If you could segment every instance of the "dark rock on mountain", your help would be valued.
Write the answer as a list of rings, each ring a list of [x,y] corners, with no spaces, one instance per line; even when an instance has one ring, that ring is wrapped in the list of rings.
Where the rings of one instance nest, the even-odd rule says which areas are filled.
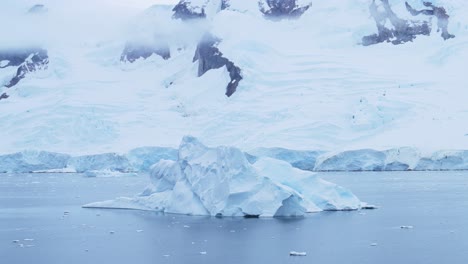
[[[0,51],[0,61],[8,61],[6,62],[8,63],[3,66],[0,65],[0,68],[4,68],[12,66],[18,66],[25,62],[26,59],[32,54],[36,52],[36,49],[23,49],[21,50],[8,50]]]
[[[195,19],[205,18],[206,16],[205,11],[203,7],[193,7],[190,0],[181,0],[173,9],[174,15],[173,13],[173,18],[178,19],[186,20]]]
[[[229,0],[222,0],[221,5],[221,10],[224,10],[229,8],[230,6]]]
[[[0,68],[13,67],[18,67],[16,74],[4,87],[10,88],[17,84],[21,79],[25,78],[28,73],[33,72],[47,68],[49,62],[49,58],[46,49],[37,49],[14,50],[4,51],[0,51],[0,61],[8,61],[5,65]]]
[[[170,46],[166,43],[159,45],[153,45],[143,44],[131,43],[127,43],[121,56],[121,61],[127,61],[132,63],[139,59],[146,59],[154,54],[161,56],[162,58],[166,60],[170,58]]]
[[[430,35],[431,31],[431,24],[427,21],[410,21],[399,18],[394,12],[389,4],[388,0],[380,0],[382,6],[384,11],[380,12],[376,3],[375,0],[370,4],[370,12],[376,23],[376,25],[379,33],[368,36],[362,37],[362,45],[366,46],[384,42],[390,42],[395,45],[402,44],[414,40],[417,35]],[[394,28],[387,28],[386,25],[387,19]]]
[[[259,2],[260,11],[268,18],[274,20],[279,20],[287,18],[298,18],[312,6],[312,3],[301,6],[297,5],[298,0],[268,0]]]
[[[444,8],[435,6],[430,2],[423,2],[424,6],[428,7],[430,9],[419,10],[419,11],[415,9],[406,2],[405,3],[406,7],[409,12],[414,16],[420,15],[421,14],[429,16],[434,16],[437,18],[438,22],[437,21],[438,28],[437,32],[438,32],[442,31],[441,36],[445,40],[456,37],[455,36],[455,35],[448,33],[448,30],[449,16]]]
[[[9,98],[9,96],[5,93],[4,93],[0,95],[0,100]]]
[[[198,45],[195,55],[192,62],[199,61],[198,74],[199,77],[206,73],[208,71],[212,69],[217,69],[226,66],[230,76],[231,82],[227,85],[225,94],[229,97],[235,92],[238,85],[241,80],[242,80],[241,69],[228,59],[224,57],[217,47],[217,44],[221,41],[214,37],[207,33],[202,39]]]

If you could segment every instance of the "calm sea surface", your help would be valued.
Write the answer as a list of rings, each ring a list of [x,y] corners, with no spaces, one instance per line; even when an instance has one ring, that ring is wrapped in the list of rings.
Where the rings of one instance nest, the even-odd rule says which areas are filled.
[[[81,205],[91,202],[110,199],[120,196],[131,196],[142,191],[149,182],[146,176],[134,176],[114,178],[89,178],[76,174],[0,174],[0,263],[24,264],[29,263],[49,264],[136,263],[140,264],[153,263],[345,263],[359,264],[430,263],[468,264],[468,172],[388,172],[362,173],[321,173],[321,177],[351,189],[361,200],[381,206],[378,210],[350,212],[326,212],[293,219],[257,219],[194,217],[128,210],[82,209]],[[289,251],[307,251],[306,257],[289,257]],[[403,230],[401,226],[412,226]]]

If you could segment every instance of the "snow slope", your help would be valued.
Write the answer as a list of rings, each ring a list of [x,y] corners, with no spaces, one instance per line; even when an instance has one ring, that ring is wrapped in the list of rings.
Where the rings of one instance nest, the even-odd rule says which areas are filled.
[[[0,153],[5,154],[28,150],[46,151],[82,155],[113,152],[124,153],[137,147],[150,146],[176,147],[183,135],[192,134],[210,145],[233,145],[247,151],[260,147],[279,147],[301,150],[318,150],[336,153],[361,149],[383,150],[410,147],[424,154],[450,149],[468,149],[468,107],[466,100],[468,93],[464,77],[468,52],[468,30],[467,7],[462,0],[433,1],[444,6],[451,16],[449,30],[456,38],[445,41],[434,30],[432,36],[420,36],[412,42],[397,46],[387,43],[366,47],[358,44],[362,37],[376,32],[375,23],[368,13],[368,0],[317,0],[299,19],[275,21],[266,20],[258,10],[258,5],[232,0],[231,7],[215,14],[207,20],[187,22],[171,18],[170,8],[156,8],[154,18],[140,19],[145,8],[123,8],[110,2],[82,1],[73,3],[73,8],[63,1],[44,1],[48,12],[27,20],[23,15],[33,4],[30,0],[0,2],[2,20],[16,25],[15,31],[3,22],[0,29],[7,37],[0,47],[29,41],[47,48],[49,56],[49,69],[29,75],[12,89],[1,88],[0,94],[7,92],[11,97],[0,101]],[[209,71],[197,78],[197,64],[193,59],[198,40],[208,31],[222,40],[216,48],[242,70],[243,79],[231,97],[223,95],[230,76],[224,68]],[[156,56],[130,64],[119,61],[126,42],[136,36],[140,39],[157,36],[170,44],[172,58],[165,60]],[[395,11],[404,14],[404,2],[390,1]],[[421,8],[420,1],[409,1],[414,7]]]

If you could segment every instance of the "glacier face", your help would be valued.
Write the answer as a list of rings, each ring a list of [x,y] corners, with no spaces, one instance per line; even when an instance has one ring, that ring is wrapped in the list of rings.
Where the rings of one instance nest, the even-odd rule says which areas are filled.
[[[295,168],[308,171],[406,171],[410,170],[423,171],[468,170],[468,156],[467,151],[453,150],[443,150],[427,153],[422,153],[417,149],[409,147],[403,147],[385,150],[360,149],[341,152],[309,151],[293,150],[281,148],[259,148],[243,153],[249,164],[256,164],[261,160],[270,158],[286,162]],[[178,150],[173,148],[155,147],[140,147],[123,154],[110,153],[76,156],[66,154],[41,151],[24,151],[0,156],[0,173],[26,173],[35,172],[66,173],[75,172],[98,176],[121,175],[125,173],[147,173],[151,171],[151,166],[161,160],[178,161]]]
[[[71,158],[71,156],[65,154],[55,153],[43,151],[25,151],[16,153],[4,155],[0,155],[0,173],[11,172],[29,172],[41,170],[61,169],[66,167]]]
[[[419,36],[411,42],[396,46],[386,43],[365,47],[359,44],[364,36],[376,31],[376,23],[369,13],[369,0],[354,1],[346,0],[317,1],[296,20],[269,21],[260,11],[258,1],[191,1],[193,9],[206,5],[207,18],[192,20],[172,19],[173,7],[152,7],[143,20],[139,15],[146,7],[120,8],[116,5],[87,0],[73,11],[61,1],[43,1],[48,10],[39,17],[25,16],[31,5],[20,0],[13,3],[6,1],[1,3],[1,15],[16,25],[16,29],[2,28],[8,37],[0,44],[0,48],[33,40],[33,44],[48,50],[48,70],[31,73],[13,88],[1,88],[11,97],[0,100],[1,139],[0,154],[16,153],[25,149],[42,150],[79,156],[108,152],[124,153],[141,146],[176,147],[183,135],[190,133],[211,145],[233,145],[249,152],[260,147],[277,147],[300,150],[321,150],[334,153],[362,149],[398,149],[405,146],[427,153],[448,149],[468,149],[468,132],[463,122],[468,118],[463,68],[468,57],[466,6],[461,0],[433,1],[435,6],[443,6],[450,17],[448,32],[457,36],[444,41],[435,30],[435,20],[430,36]],[[215,46],[221,54],[242,71],[242,80],[231,97],[225,97],[226,88],[232,80],[227,67],[212,69],[198,77],[198,64],[193,61],[199,41],[206,32],[222,40]],[[126,43],[133,39],[151,42],[154,38],[168,44],[171,57],[166,60],[157,55],[123,64],[120,59]],[[402,20],[421,19],[411,15],[402,1],[388,0],[393,10]],[[417,168],[415,164],[385,161],[385,166],[390,169]],[[16,68],[0,68],[0,80],[4,83],[15,74]],[[418,0],[407,1],[416,10],[427,9]],[[97,23],[97,18],[105,15],[108,19]],[[310,1],[296,1],[301,5]],[[0,65],[5,66],[7,61],[0,61]]]
[[[252,165],[247,160],[243,152],[233,147],[224,147],[210,148],[205,146],[193,137],[188,136],[183,138],[179,148],[177,161],[161,160],[153,166],[151,174],[152,186],[139,196],[132,198],[118,198],[114,200],[89,204],[84,207],[123,208],[128,208],[160,211],[170,213],[197,215],[228,216],[263,217],[301,216],[308,212],[315,212],[325,210],[354,210],[360,208],[361,202],[350,191],[321,179],[312,173],[296,169],[286,162],[267,158],[260,159]]]

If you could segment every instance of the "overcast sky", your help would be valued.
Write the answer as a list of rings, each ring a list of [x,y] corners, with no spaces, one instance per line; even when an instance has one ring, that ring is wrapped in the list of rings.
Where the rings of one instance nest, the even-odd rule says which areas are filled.
[[[154,4],[174,4],[178,1],[176,0],[104,0],[108,2],[125,6],[134,6],[138,5],[139,6],[146,7],[150,6]]]

